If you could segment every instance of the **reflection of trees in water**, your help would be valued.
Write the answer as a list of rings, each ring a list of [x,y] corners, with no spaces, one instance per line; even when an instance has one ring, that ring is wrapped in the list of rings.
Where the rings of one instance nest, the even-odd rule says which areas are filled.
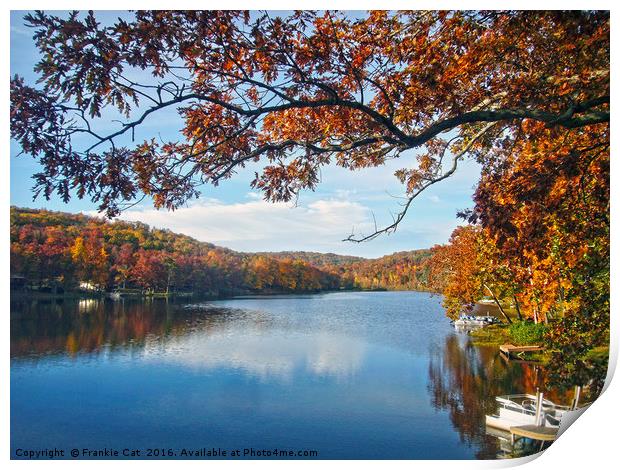
[[[479,449],[475,456],[482,459],[495,458],[498,452],[498,442],[496,438],[485,433],[485,415],[496,413],[495,396],[516,393],[533,393],[541,383],[542,375],[538,365],[507,363],[500,358],[496,348],[473,346],[467,338],[459,335],[451,335],[446,338],[445,346],[431,352],[429,367],[429,384],[431,395],[431,405],[436,409],[448,411],[452,424],[459,434],[461,441]]]
[[[116,302],[90,299],[45,302],[37,301],[16,301],[11,303],[11,357],[19,357],[66,353],[72,355],[79,353],[96,353],[105,348],[114,349],[130,345],[142,346],[147,338],[164,339],[184,335],[197,328],[207,332],[221,328],[234,317],[240,316],[241,312],[229,309],[182,308],[183,306],[162,300],[155,300],[151,302],[131,301],[120,301]]]

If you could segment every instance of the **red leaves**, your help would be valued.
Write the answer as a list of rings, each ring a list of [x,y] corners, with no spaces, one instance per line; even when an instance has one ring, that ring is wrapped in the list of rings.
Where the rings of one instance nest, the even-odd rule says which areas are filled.
[[[26,276],[29,282],[54,281],[61,276],[66,288],[75,289],[82,281],[108,290],[116,286],[130,288],[152,289],[160,292],[169,289],[215,295],[236,292],[273,289],[280,292],[337,289],[340,285],[340,277],[327,254],[321,265],[322,255],[312,263],[302,258],[307,254],[283,256],[268,256],[234,252],[167,231],[152,229],[143,224],[127,222],[110,223],[81,215],[75,215],[36,210],[11,208],[11,259],[12,273]],[[346,261],[357,260],[352,257]]]
[[[21,79],[12,83],[11,129],[24,151],[36,157],[45,169],[37,176],[39,189],[47,198],[55,191],[68,201],[74,189],[79,197],[91,197],[112,215],[139,187],[161,207],[174,208],[198,194],[196,188],[205,181],[216,184],[248,161],[263,161],[269,167],[254,182],[271,200],[286,200],[303,188],[314,188],[319,167],[332,161],[351,169],[382,165],[388,157],[394,158],[411,149],[420,149],[418,165],[398,174],[411,195],[442,171],[443,156],[459,152],[486,123],[498,121],[498,126],[477,140],[470,148],[490,174],[520,140],[540,144],[539,152],[546,152],[543,141],[536,143],[543,127],[569,129],[577,134],[587,125],[599,123],[599,132],[606,131],[609,111],[609,15],[605,12],[523,12],[429,11],[395,12],[373,11],[358,19],[336,11],[293,13],[287,17],[264,13],[249,17],[246,11],[138,11],[130,21],[120,20],[108,27],[96,22],[94,14],[71,13],[67,19],[41,13],[26,15],[42,58],[36,67],[44,90],[26,87]],[[146,118],[166,109],[176,109],[182,122],[183,141],[145,147],[133,143],[134,133]],[[119,129],[107,134],[98,129],[98,119],[112,110],[124,115]],[[507,228],[513,223],[495,214],[487,216]],[[551,199],[560,200],[563,189],[558,186]],[[506,195],[499,205],[509,205],[513,197]],[[137,84],[130,76],[151,77]],[[455,138],[459,148],[442,140]]]

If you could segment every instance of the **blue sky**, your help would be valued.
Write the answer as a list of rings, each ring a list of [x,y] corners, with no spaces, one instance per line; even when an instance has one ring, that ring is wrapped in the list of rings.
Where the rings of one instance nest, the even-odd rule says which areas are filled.
[[[361,244],[340,241],[354,229],[356,233],[371,231],[373,213],[379,226],[392,222],[390,212],[395,213],[399,210],[399,197],[403,195],[403,188],[393,174],[396,169],[416,164],[413,151],[380,168],[365,169],[353,172],[334,166],[323,168],[321,183],[315,192],[307,191],[301,194],[297,204],[273,204],[263,201],[261,194],[251,190],[249,184],[256,168],[248,167],[217,187],[203,186],[201,198],[174,212],[156,211],[149,200],[122,214],[121,219],[138,220],[160,228],[166,228],[240,251],[268,251],[295,250],[331,252],[376,258],[393,252],[427,247],[446,242],[451,232],[461,222],[456,219],[456,210],[472,206],[471,195],[479,177],[479,168],[475,162],[464,162],[453,177],[428,189],[415,201],[406,218],[395,233]],[[67,205],[54,195],[51,200],[38,199],[33,202],[32,177],[39,165],[27,154],[16,158],[19,147],[11,141],[11,204],[26,207],[95,214],[96,206],[87,200],[72,199]],[[23,12],[11,12],[11,75],[20,74],[30,85],[37,79],[32,69],[38,58],[31,31],[22,24]],[[137,142],[158,135],[165,139],[175,139],[182,124],[175,112],[168,112],[147,120],[135,136]],[[98,125],[110,129],[117,125],[104,117]],[[119,13],[106,12],[101,18],[115,18]]]

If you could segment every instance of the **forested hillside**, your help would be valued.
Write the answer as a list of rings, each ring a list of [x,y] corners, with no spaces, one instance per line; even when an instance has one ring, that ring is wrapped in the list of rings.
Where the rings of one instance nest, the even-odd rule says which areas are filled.
[[[381,288],[391,290],[432,290],[428,280],[428,264],[432,251],[427,249],[399,252],[376,259],[358,261],[347,266],[342,274],[356,286],[365,289],[374,289]]]
[[[261,253],[257,254],[281,260],[288,259],[302,260],[316,267],[339,275],[341,286],[349,288],[400,290],[428,290],[428,259],[431,254],[431,250],[427,249],[399,252],[376,259],[367,259],[360,257],[341,255],[330,253],[300,252],[283,252]]]
[[[154,229],[140,222],[108,221],[83,215],[12,207],[11,212],[11,274],[25,289],[70,291],[83,287],[99,290],[134,289],[143,292],[192,292],[209,295],[227,295],[255,292],[307,292],[348,288],[377,289],[425,289],[425,261],[429,250],[399,253],[374,260],[342,255],[304,252],[256,253],[241,253],[166,230]]]
[[[281,252],[258,252],[257,255],[267,256],[278,259],[295,259],[305,261],[317,267],[324,267],[348,265],[358,261],[362,261],[366,259],[360,257],[330,253],[324,253],[300,251],[283,251]]]

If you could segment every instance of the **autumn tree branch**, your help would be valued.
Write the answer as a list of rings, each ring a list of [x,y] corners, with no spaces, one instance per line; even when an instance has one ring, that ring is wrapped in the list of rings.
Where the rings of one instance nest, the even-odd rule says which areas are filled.
[[[416,197],[428,187],[454,174],[460,158],[485,137],[478,151],[496,152],[486,131],[499,122],[506,130],[503,138],[514,139],[529,122],[551,129],[577,130],[610,122],[608,35],[609,19],[605,13],[580,12],[571,17],[540,12],[372,12],[365,18],[353,19],[340,12],[296,12],[285,18],[231,11],[138,11],[131,21],[120,20],[108,26],[100,25],[92,12],[82,16],[76,11],[63,18],[40,12],[25,17],[42,57],[36,67],[42,88],[29,87],[19,76],[11,81],[11,136],[44,167],[36,176],[36,190],[48,197],[56,191],[64,200],[89,195],[110,216],[118,214],[120,202],[146,193],[157,207],[175,208],[199,194],[198,187],[205,183],[217,184],[251,161],[264,163],[251,184],[272,201],[288,201],[319,182],[319,168],[332,162],[349,169],[379,166],[413,148],[425,157],[418,170],[409,170],[406,204],[391,225],[363,238],[348,237],[349,241],[364,241],[395,230]],[[135,144],[136,132],[148,118],[175,109],[183,123],[182,136],[170,143],[153,138]],[[454,154],[452,167],[437,175],[449,144],[442,145],[445,134],[466,144]],[[96,125],[104,110],[115,108],[122,117],[119,129],[102,131]],[[531,42],[507,44],[501,37],[529,37]]]
[[[451,167],[439,176],[429,179],[410,195],[403,206],[403,208],[397,215],[393,223],[381,229],[377,229],[369,235],[357,237],[353,234],[342,240],[344,241],[360,243],[374,239],[383,234],[388,234],[394,232],[406,215],[413,202],[424,190],[433,185],[450,177],[458,169],[458,163],[472,147],[475,143],[481,137],[497,123],[493,122],[485,126],[469,140],[465,146],[457,153],[453,157]]]

